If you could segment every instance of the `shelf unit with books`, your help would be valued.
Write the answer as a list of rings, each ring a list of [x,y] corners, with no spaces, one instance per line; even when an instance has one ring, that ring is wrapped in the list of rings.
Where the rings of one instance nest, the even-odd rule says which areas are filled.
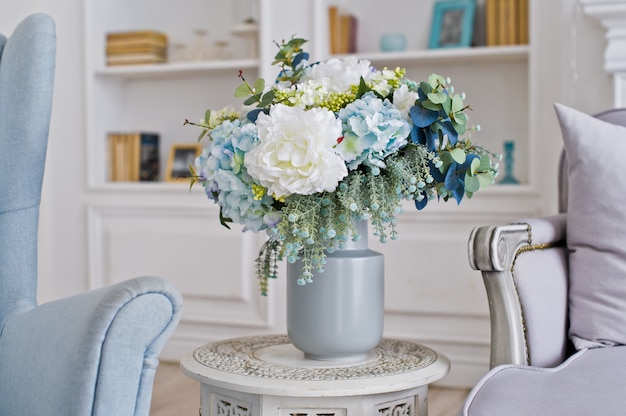
[[[238,103],[231,93],[239,83],[238,70],[244,70],[250,78],[257,76],[259,69],[259,58],[248,54],[249,42],[232,33],[234,28],[249,17],[258,21],[258,0],[238,0],[234,2],[223,0],[200,1],[196,0],[183,0],[175,5],[169,0],[140,0],[129,2],[122,0],[84,1],[85,25],[86,92],[87,122],[87,180],[89,189],[117,189],[124,193],[129,188],[122,182],[111,182],[110,164],[108,160],[107,137],[114,132],[151,131],[160,134],[160,146],[159,150],[160,170],[158,181],[164,181],[166,164],[171,146],[193,142],[196,136],[192,129],[183,127],[183,120],[200,118],[204,113],[200,109],[226,105],[229,96],[233,105]],[[117,65],[107,65],[107,42],[112,33],[124,37],[157,33],[167,37],[170,60],[160,63]],[[211,57],[201,60],[175,60],[171,53],[172,44],[183,42],[190,48],[198,48],[198,33],[202,33],[204,46],[219,42],[221,48],[228,42],[230,59]],[[153,189],[160,187],[141,183]],[[169,185],[185,187],[180,184]]]
[[[107,181],[106,163],[103,159],[105,136],[112,130],[147,130],[160,132],[162,136],[160,159],[166,161],[170,145],[193,137],[189,129],[183,129],[172,121],[201,116],[198,109],[222,107],[230,97],[233,105],[239,104],[231,95],[238,83],[237,72],[243,69],[249,79],[259,75],[267,78],[273,44],[265,45],[269,52],[253,58],[237,56],[229,60],[214,60],[199,62],[170,62],[158,64],[106,66],[104,52],[106,34],[112,31],[128,30],[134,28],[154,28],[169,34],[172,42],[183,31],[191,32],[196,23],[167,18],[167,11],[154,11],[155,5],[151,5],[149,13],[137,13],[142,7],[117,0],[107,6],[104,1],[86,2],[86,35],[87,81],[89,188],[98,188],[118,185]],[[405,66],[409,74],[419,79],[427,68],[452,77],[458,87],[473,83],[472,72],[483,78],[487,75],[500,85],[504,76],[513,94],[522,98],[528,96],[528,69],[532,47],[528,45],[488,46],[448,49],[426,49],[430,26],[432,1],[417,5],[409,0],[398,0],[398,7],[421,11],[409,14],[414,20],[395,12],[391,18],[381,16],[378,3],[371,0],[362,1],[344,0],[340,3],[360,21],[356,54],[378,66]],[[328,42],[328,33],[316,33],[327,30],[328,22],[314,21],[302,26],[302,35],[310,38],[315,59],[324,59],[331,56],[329,45],[318,45]],[[379,52],[374,35],[393,30],[408,30],[414,28],[407,37],[408,50],[400,52]],[[284,1],[256,0],[260,15],[272,13],[275,23],[285,20],[277,15]],[[324,11],[334,0],[309,0],[310,8],[323,11],[301,19],[322,20],[329,17]],[[213,0],[206,10],[217,7],[226,15],[236,16],[235,5],[223,0]],[[264,29],[260,26],[259,33],[264,42],[275,40],[275,33],[285,34],[281,28]],[[527,152],[525,146],[517,146],[518,167],[526,166]],[[185,0],[181,5],[182,9],[194,9],[201,6],[197,0]],[[527,136],[527,127],[519,124],[515,134]],[[169,0],[157,0],[164,10],[172,6]],[[515,112],[528,113],[517,100]],[[242,17],[229,17],[233,24]],[[476,109],[489,108],[477,102]],[[520,172],[524,182],[528,182],[525,172]],[[378,23],[372,26],[366,23],[375,19]],[[112,17],[111,8],[120,11]],[[464,67],[462,75],[458,76],[459,67]],[[494,142],[496,151],[500,150],[500,144]],[[221,32],[227,32],[229,27],[221,27]],[[495,131],[494,136],[501,135],[503,131]],[[159,91],[166,99],[157,97]],[[158,123],[170,123],[161,127]],[[214,31],[212,25],[208,35]]]
[[[481,142],[494,151],[502,154],[505,141],[515,141],[515,175],[524,186],[532,188],[531,149],[531,87],[534,75],[531,70],[534,49],[530,42],[513,44],[487,45],[485,36],[487,3],[494,4],[493,0],[477,0],[474,27],[475,36],[472,47],[428,49],[435,0],[427,0],[418,4],[410,0],[397,0],[386,9],[390,13],[382,13],[380,3],[373,0],[317,0],[318,31],[316,41],[323,44],[317,47],[323,57],[340,57],[345,55],[331,54],[332,46],[331,9],[336,6],[342,14],[354,16],[356,22],[356,56],[370,60],[375,66],[392,68],[398,66],[405,68],[410,79],[424,79],[432,72],[451,78],[453,86],[466,92],[473,111],[469,113],[470,122],[481,126],[482,130],[477,134]],[[379,40],[385,33],[402,33],[406,40],[406,50],[382,53]],[[507,100],[508,109],[504,115],[502,109],[503,92],[514,99]],[[528,0],[506,0],[508,5],[516,2],[528,4]],[[530,22],[525,33],[528,38],[532,28]],[[505,0],[494,1],[505,4]]]

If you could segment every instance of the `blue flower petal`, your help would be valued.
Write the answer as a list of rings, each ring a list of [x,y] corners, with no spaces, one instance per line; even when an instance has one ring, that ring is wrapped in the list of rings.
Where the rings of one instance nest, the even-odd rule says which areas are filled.
[[[293,67],[296,68],[301,62],[309,59],[309,53],[305,52],[301,52],[294,57],[293,62]]]
[[[427,128],[429,129],[425,129],[426,142],[425,144],[428,151],[434,151],[436,150],[437,140],[439,139],[438,134],[437,132],[432,130],[433,129]]]
[[[425,145],[426,141],[425,135],[423,129],[419,128],[418,127],[414,125],[411,131],[410,138],[411,136],[411,141],[416,144],[420,144]]]
[[[428,202],[428,198],[425,194],[424,197],[421,201],[419,201],[415,200],[414,202],[417,210],[421,210],[426,207],[426,206]]]
[[[411,108],[409,113],[412,120],[415,125],[422,128],[429,126],[435,122],[439,117],[438,112],[426,109],[420,105],[416,105]]]
[[[257,119],[259,114],[262,112],[269,114],[269,109],[255,109],[248,112],[247,117],[251,122],[255,123]]]
[[[440,183],[445,181],[445,174],[441,172],[439,168],[435,167],[433,162],[429,161],[430,172],[435,182]]]
[[[457,143],[458,139],[458,134],[453,125],[449,119],[448,119],[444,121],[440,123],[439,123],[444,134],[447,134],[450,144],[453,145]]]
[[[464,181],[459,177],[458,164],[454,161],[450,166],[446,175],[444,184],[446,187],[452,194],[458,203],[460,203],[463,197],[464,193]]]
[[[468,154],[467,153],[465,162],[459,166],[458,170],[464,173],[469,169],[473,160],[479,158],[479,156],[475,154]]]

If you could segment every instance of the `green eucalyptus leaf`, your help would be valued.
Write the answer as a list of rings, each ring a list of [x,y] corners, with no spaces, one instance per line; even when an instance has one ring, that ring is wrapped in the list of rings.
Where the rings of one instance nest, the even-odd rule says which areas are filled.
[[[238,98],[244,98],[250,95],[252,93],[251,92],[247,84],[246,85],[245,83],[238,86],[235,91],[235,97]]]
[[[204,117],[204,121],[206,125],[208,125],[210,120],[211,110],[207,110],[205,113]]]
[[[460,124],[455,120],[451,120],[453,126],[456,132],[460,135],[461,135],[465,134],[466,130],[466,125],[464,124]]]
[[[265,87],[265,82],[263,78],[258,78],[254,83],[254,92],[258,94],[258,93],[262,93]]]
[[[259,97],[256,96],[256,95],[252,95],[254,96],[250,96],[247,100],[245,100],[243,104],[246,105],[251,105],[255,103],[259,102]]]
[[[439,86],[444,86],[445,84],[445,79],[439,75],[437,74],[431,74],[428,78],[428,82],[433,89],[435,89]]]
[[[466,125],[467,121],[467,115],[461,112],[458,112],[454,114],[454,120],[457,124],[462,125]]]
[[[208,130],[209,129],[202,129],[202,130],[198,137],[197,141],[200,142],[204,137],[207,134]]]
[[[448,95],[446,95],[446,100],[442,103],[442,107],[444,111],[446,114],[450,114],[451,112],[452,101]]]
[[[434,103],[437,104],[441,104],[447,101],[448,97],[446,93],[444,92],[432,92],[427,95],[429,100]]]
[[[464,108],[464,105],[463,100],[460,95],[454,95],[452,98],[452,110],[455,114],[456,113],[460,111]]]
[[[446,169],[455,161],[449,151],[442,151],[440,155],[440,159],[443,163],[440,169],[440,171],[444,172],[448,170]]]
[[[433,91],[433,87],[427,82],[422,81],[421,83],[420,81],[420,88],[425,95],[426,93],[426,95],[432,92]]]
[[[307,40],[303,38],[293,38],[287,43],[293,47],[298,49],[302,47],[303,44],[307,42]]]
[[[480,182],[480,186],[481,188],[485,188],[489,186],[493,183],[494,179],[492,172],[484,172],[476,175],[475,176],[479,181]]]
[[[441,109],[441,105],[433,103],[430,101],[422,101],[421,104],[421,106],[429,110],[435,111],[437,112]]]
[[[258,106],[261,107],[267,107],[271,104],[275,97],[275,93],[272,89],[262,96],[262,97],[260,102]]]
[[[274,60],[271,64],[272,66],[275,65],[282,63],[284,61],[286,57],[283,51],[281,50],[275,55]]]
[[[488,155],[482,155],[480,158],[480,162],[479,171],[484,172],[489,171],[491,167],[491,161]]]
[[[468,174],[470,172],[467,172],[465,178],[464,182],[465,184],[465,191],[468,192],[472,193],[476,192],[481,189],[481,184],[479,179],[475,176],[472,176]]]
[[[475,175],[476,172],[479,171],[481,164],[481,160],[478,158],[474,158],[471,163],[469,171],[470,175]]]
[[[466,154],[464,150],[460,148],[455,148],[450,151],[451,158],[456,162],[460,164],[464,163],[466,159]]]

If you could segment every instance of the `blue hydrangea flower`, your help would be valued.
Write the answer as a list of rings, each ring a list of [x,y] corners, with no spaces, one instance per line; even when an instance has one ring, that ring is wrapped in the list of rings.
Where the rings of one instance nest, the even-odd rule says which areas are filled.
[[[273,202],[272,196],[264,195],[259,199],[253,190],[254,182],[247,172],[243,163],[245,154],[253,147],[258,137],[256,125],[248,121],[235,120],[231,122],[227,120],[211,131],[211,142],[196,161],[197,172],[209,198],[218,203],[221,209],[222,216],[240,224],[255,232],[276,225],[278,216],[272,206]]]
[[[350,170],[354,170],[362,163],[381,168],[385,167],[383,160],[388,155],[406,146],[411,127],[407,121],[403,119],[401,112],[387,99],[383,100],[379,98],[371,91],[339,111],[338,116],[342,122],[343,138],[336,147],[336,152],[342,156]]]

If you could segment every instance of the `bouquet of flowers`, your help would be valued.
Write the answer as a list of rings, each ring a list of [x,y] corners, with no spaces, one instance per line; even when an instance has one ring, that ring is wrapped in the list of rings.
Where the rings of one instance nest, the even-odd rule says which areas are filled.
[[[468,127],[464,95],[455,94],[449,80],[435,74],[420,83],[407,79],[403,68],[375,70],[368,61],[352,57],[312,63],[302,47],[306,40],[295,38],[281,44],[273,64],[281,68],[276,81],[268,87],[262,78],[250,84],[240,71],[241,84],[234,95],[245,100],[242,112],[229,107],[216,111],[207,111],[202,121],[192,124],[202,128],[199,140],[207,144],[192,168],[192,184],[198,180],[204,187],[208,197],[220,206],[220,222],[227,227],[229,222],[235,222],[254,232],[265,231],[269,237],[257,257],[257,269],[262,295],[267,293],[268,279],[277,276],[277,262],[285,257],[290,263],[300,259],[303,265],[298,284],[311,283],[314,271],[323,271],[326,253],[342,247],[349,238],[358,239],[354,225],[355,220],[370,220],[375,235],[383,242],[397,237],[396,218],[402,211],[402,200],[413,200],[417,209],[422,209],[433,198],[460,200],[493,183],[498,173],[497,155],[473,143],[466,135],[479,127]]]

